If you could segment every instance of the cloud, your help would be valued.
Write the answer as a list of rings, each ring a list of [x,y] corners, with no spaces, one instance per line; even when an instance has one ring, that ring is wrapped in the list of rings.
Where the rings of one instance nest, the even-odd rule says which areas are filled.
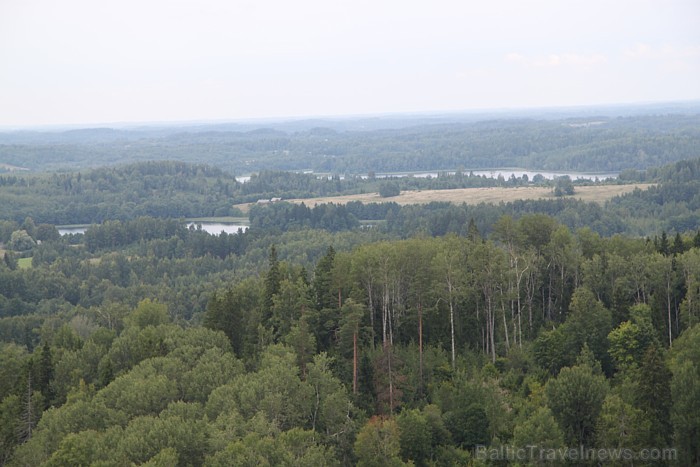
[[[505,55],[504,61],[530,67],[543,68],[568,67],[583,68],[589,68],[606,63],[608,58],[604,55],[595,53],[591,54],[565,53],[534,56],[528,56],[518,53],[512,52]]]
[[[680,47],[667,45],[655,47],[648,44],[639,43],[635,47],[625,49],[624,54],[627,58],[641,60],[676,60],[692,58],[700,58],[700,45],[686,46]]]

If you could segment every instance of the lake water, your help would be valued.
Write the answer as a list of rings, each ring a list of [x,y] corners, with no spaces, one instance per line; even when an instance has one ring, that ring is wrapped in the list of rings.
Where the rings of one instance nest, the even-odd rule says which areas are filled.
[[[196,229],[198,225],[201,225],[203,230],[209,233],[209,234],[218,235],[222,232],[229,234],[234,234],[238,233],[238,230],[246,231],[249,226],[241,224],[220,223],[206,222],[199,222],[195,223],[191,222],[187,224],[188,229],[193,226]]]
[[[497,178],[501,176],[507,180],[512,176],[520,178],[526,174],[531,181],[536,174],[542,175],[545,179],[552,180],[558,177],[564,176],[568,176],[573,180],[581,179],[588,180],[604,180],[608,178],[617,178],[619,173],[592,173],[570,172],[533,171],[522,169],[518,169],[496,168],[497,169],[477,170],[463,170],[464,175],[472,173],[477,176],[484,176],[490,178]],[[406,177],[410,176],[420,178],[426,178],[430,177],[435,178],[442,174],[454,175],[455,171],[436,171],[432,172],[425,172],[381,173],[376,173],[375,178]],[[362,176],[362,178],[367,178],[367,176]]]
[[[620,173],[614,172],[597,173],[567,172],[537,171],[513,168],[495,168],[497,169],[475,170],[465,170],[462,172],[466,175],[472,173],[478,176],[485,176],[491,178],[498,178],[500,174],[507,180],[513,175],[517,178],[522,178],[523,175],[527,175],[530,181],[537,174],[542,175],[545,179],[552,180],[559,177],[568,175],[573,180],[581,179],[594,181],[597,177],[601,181],[609,178],[616,179]],[[405,177],[435,178],[442,173],[454,175],[456,170],[447,170],[445,171],[411,172],[381,173],[376,173],[375,178]],[[235,179],[241,183],[245,183],[250,180],[251,176],[239,176]],[[320,173],[316,175],[320,178],[329,178],[333,175],[326,173]],[[362,178],[367,179],[368,175],[361,175]],[[345,179],[345,175],[340,175],[340,179]],[[309,170],[302,173],[314,173]]]
[[[189,222],[187,225],[188,229],[191,225],[196,229],[198,225],[201,225],[203,230],[213,235],[219,235],[222,231],[228,234],[236,234],[240,228],[244,231],[248,230],[248,225],[227,223],[205,222]],[[83,234],[90,226],[68,227],[64,227],[58,226],[57,229],[60,235],[73,234]]]

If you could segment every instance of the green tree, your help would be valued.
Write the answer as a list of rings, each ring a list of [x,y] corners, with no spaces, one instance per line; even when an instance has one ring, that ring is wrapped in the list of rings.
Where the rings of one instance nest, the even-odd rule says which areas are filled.
[[[549,381],[546,388],[547,403],[563,431],[567,442],[576,445],[592,446],[595,434],[595,425],[602,407],[603,402],[608,391],[608,386],[604,376],[596,374],[589,365],[578,365],[573,367],[563,368],[557,377]]]
[[[298,322],[302,317],[313,309],[310,298],[310,291],[309,287],[301,277],[295,280],[284,279],[280,282],[279,291],[273,298],[273,303],[270,320],[271,325],[277,339],[287,335],[294,324]]]
[[[424,414],[415,409],[402,411],[396,418],[399,434],[400,453],[403,461],[412,461],[418,466],[425,466],[431,457],[433,444],[431,428],[427,419]]]
[[[679,460],[687,465],[697,465],[700,461],[700,363],[700,325],[696,325],[684,331],[676,340],[670,353],[669,366],[673,375],[671,381],[671,419],[674,434],[673,441],[678,450]]]
[[[444,413],[445,427],[450,431],[454,443],[459,447],[465,449],[472,449],[476,446],[481,445],[488,445],[490,441],[489,436],[489,421],[486,412],[481,404],[473,403],[466,406],[460,406]]]
[[[143,299],[138,305],[129,315],[125,317],[125,323],[129,326],[142,329],[148,326],[158,326],[169,322],[167,307],[168,306],[149,299]]]
[[[381,182],[379,188],[379,195],[383,198],[398,196],[401,190],[397,182],[392,181]]]
[[[651,310],[649,306],[645,304],[634,305],[630,312],[632,320],[623,322],[616,328],[611,331],[608,336],[609,346],[609,353],[612,358],[613,362],[618,370],[624,370],[633,366],[636,367],[640,365],[647,350],[650,346],[659,344],[651,320]]]
[[[272,309],[274,305],[274,296],[279,292],[281,281],[280,267],[276,247],[274,244],[270,248],[268,259],[268,271],[265,277],[265,281],[263,307],[263,323],[267,323],[272,314]]]
[[[19,443],[18,431],[23,411],[21,401],[19,395],[9,395],[0,401],[0,464],[5,465],[10,459],[14,449]]]
[[[621,397],[615,394],[608,394],[603,403],[600,414],[596,423],[596,432],[597,446],[608,449],[621,448],[640,450],[646,446],[653,446],[664,447],[664,444],[649,444],[649,432],[652,425],[643,411],[623,401]],[[613,465],[625,465],[621,463]]]
[[[571,179],[568,175],[556,177],[554,192],[554,195],[558,197],[565,196],[573,195],[575,192],[573,183]]]
[[[539,407],[527,417],[517,424],[514,429],[512,442],[515,447],[520,448],[525,448],[529,446],[535,446],[539,449],[557,449],[565,447],[564,437],[560,428],[551,411],[548,407]],[[536,458],[530,461],[535,462]]]
[[[642,359],[638,375],[637,391],[634,398],[637,407],[643,411],[651,423],[649,445],[660,446],[666,446],[671,440],[672,427],[670,417],[672,399],[671,386],[672,375],[666,364],[660,345],[654,343],[649,345]]]
[[[30,250],[36,246],[36,241],[28,234],[26,230],[18,230],[13,232],[7,246],[11,249],[15,251],[26,251]]]
[[[338,302],[337,292],[333,287],[333,281],[332,272],[335,260],[336,253],[332,246],[329,246],[325,254],[318,262],[314,271],[313,286],[313,291],[315,299],[315,307],[319,310],[339,307]]]
[[[377,417],[373,417],[359,430],[354,446],[354,451],[357,458],[357,466],[370,467],[399,466],[404,465],[400,457],[400,447],[399,428],[397,422],[393,419],[384,419]]]

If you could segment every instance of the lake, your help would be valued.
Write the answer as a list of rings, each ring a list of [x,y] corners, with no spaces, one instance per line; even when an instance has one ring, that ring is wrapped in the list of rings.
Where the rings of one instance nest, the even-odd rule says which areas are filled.
[[[572,180],[583,179],[592,181],[596,179],[603,180],[610,178],[617,178],[619,173],[592,173],[570,172],[533,171],[524,169],[494,168],[496,169],[474,170],[464,170],[463,173],[468,176],[471,173],[476,176],[484,176],[490,178],[497,178],[500,176],[507,180],[512,176],[520,178],[526,174],[531,181],[536,174],[542,175],[545,179],[552,180],[558,177],[565,176],[569,176]],[[410,176],[420,178],[437,177],[442,173],[454,175],[456,171],[435,171],[433,172],[417,172],[413,173],[409,172],[395,173],[376,173],[375,178],[406,177]],[[362,177],[367,179],[367,176]]]
[[[213,235],[219,235],[222,231],[228,234],[237,234],[239,229],[246,231],[249,226],[247,225],[230,223],[214,222],[188,222],[186,226],[188,227],[192,226],[196,229],[199,224],[203,228],[201,229]],[[84,234],[85,232],[90,226],[58,226],[57,229],[60,235],[75,234]]]
[[[496,168],[494,169],[464,170],[465,175],[472,173],[477,176],[484,176],[490,178],[498,178],[500,174],[507,180],[513,175],[517,178],[522,178],[523,175],[527,175],[530,181],[537,174],[542,175],[545,179],[552,180],[558,177],[564,176],[568,176],[573,180],[581,179],[594,181],[595,179],[604,180],[609,178],[616,179],[620,173],[614,172],[589,173],[581,172],[567,172],[537,171],[515,168]],[[426,178],[430,177],[435,178],[442,173],[451,175],[455,174],[456,170],[446,170],[444,171],[408,172],[382,173],[376,173],[375,178],[409,177]],[[245,183],[250,180],[251,176],[239,176],[235,179],[241,183]],[[330,178],[333,174],[325,173],[316,173],[317,178]],[[361,175],[361,178],[368,179],[368,175]],[[345,179],[345,175],[339,175],[340,179]],[[303,173],[315,173],[311,171],[303,171]]]
[[[222,232],[229,234],[234,234],[238,233],[238,230],[246,231],[249,227],[248,225],[228,223],[202,222],[189,222],[187,225],[188,228],[192,227],[197,228],[197,226],[201,225],[202,229],[210,234],[218,235]]]

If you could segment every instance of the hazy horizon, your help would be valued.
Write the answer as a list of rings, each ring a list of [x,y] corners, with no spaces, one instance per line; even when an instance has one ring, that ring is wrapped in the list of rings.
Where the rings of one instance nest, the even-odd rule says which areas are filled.
[[[334,2],[305,0],[299,2],[206,0],[197,2],[156,0],[148,2],[129,0],[113,4],[83,0],[10,0],[0,3],[0,128],[178,123],[361,117],[388,115],[487,112],[684,102],[700,100],[700,4],[692,0],[605,2],[601,0],[561,2],[552,0],[479,2],[435,1]]]

